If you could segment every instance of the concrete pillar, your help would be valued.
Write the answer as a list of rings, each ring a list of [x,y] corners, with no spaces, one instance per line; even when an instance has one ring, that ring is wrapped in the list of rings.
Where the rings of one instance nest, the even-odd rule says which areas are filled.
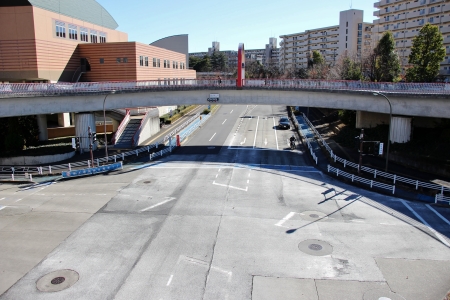
[[[61,127],[67,127],[71,126],[70,121],[70,117],[69,113],[59,113],[58,116],[58,125]]]
[[[40,141],[44,141],[48,140],[47,121],[47,116],[45,115],[37,115],[37,120],[39,131],[39,139]]]
[[[409,141],[410,141],[411,135],[411,120],[413,119],[406,117],[402,117],[394,116],[393,115],[391,124],[390,137],[391,143],[405,143]]]
[[[89,151],[89,146],[90,142],[88,134],[88,129],[89,125],[91,128],[91,132],[96,132],[95,119],[95,114],[93,113],[77,113],[79,114],[75,114],[75,131],[76,137],[80,137],[80,145],[81,149],[85,152]],[[97,145],[93,143],[93,150],[97,150]]]
[[[111,118],[112,124],[112,132],[116,132],[120,124],[117,120]]]

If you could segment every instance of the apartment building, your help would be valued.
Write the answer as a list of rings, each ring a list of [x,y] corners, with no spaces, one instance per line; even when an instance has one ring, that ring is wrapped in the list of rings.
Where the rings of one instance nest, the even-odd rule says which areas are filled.
[[[340,54],[345,54],[361,58],[371,50],[373,46],[372,39],[373,41],[372,33],[373,23],[363,22],[363,10],[349,9],[351,10],[341,11],[338,25],[306,30],[302,32],[283,35],[280,36],[281,40],[279,54],[279,62],[281,70],[286,70],[298,68],[306,68],[311,57],[312,51],[316,50],[320,52],[327,63],[332,65],[337,62]]]
[[[408,66],[408,57],[411,52],[412,40],[426,23],[437,25],[444,38],[444,44],[447,55],[441,65],[440,74],[447,77],[450,75],[450,0],[383,0],[374,3],[374,7],[379,10],[374,11],[374,16],[379,17],[374,22],[374,32],[381,36],[384,32],[389,31],[393,33],[398,53],[399,54],[403,70]]]

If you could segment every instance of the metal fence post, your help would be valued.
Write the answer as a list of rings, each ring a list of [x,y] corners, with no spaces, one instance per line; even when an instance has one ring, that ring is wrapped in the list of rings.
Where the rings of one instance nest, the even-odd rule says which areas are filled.
[[[15,181],[14,174],[15,173],[10,174],[12,175],[12,181]]]
[[[88,168],[92,167],[90,165],[90,160],[88,160]]]
[[[68,166],[70,172],[71,170],[71,164],[69,162]]]
[[[99,167],[99,159],[97,157],[97,167]]]
[[[417,179],[416,184],[416,191],[418,189],[418,185],[419,181]]]
[[[52,174],[51,166],[49,166],[49,173]]]
[[[394,175],[394,181],[393,182],[395,186],[396,180],[396,175]]]
[[[116,163],[117,156],[115,154],[114,157],[114,162]]]
[[[124,159],[124,153],[122,153],[122,162]]]
[[[374,178],[376,178],[377,172],[377,170],[375,170],[374,173]]]
[[[352,173],[352,182],[354,182],[354,175]]]
[[[373,184],[373,180],[371,180],[370,186],[372,189]]]

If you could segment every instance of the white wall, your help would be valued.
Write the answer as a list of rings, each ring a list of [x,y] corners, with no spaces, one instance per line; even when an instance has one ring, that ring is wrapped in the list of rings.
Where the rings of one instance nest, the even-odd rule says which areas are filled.
[[[63,154],[52,155],[40,156],[26,156],[14,157],[0,158],[0,165],[18,165],[22,166],[33,165],[33,166],[43,164],[49,164],[65,160],[71,158],[75,155],[75,151],[69,153]]]

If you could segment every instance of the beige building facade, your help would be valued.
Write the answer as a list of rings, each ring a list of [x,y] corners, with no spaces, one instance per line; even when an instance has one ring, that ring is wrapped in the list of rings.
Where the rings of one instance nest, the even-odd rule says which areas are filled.
[[[384,0],[373,3],[376,10],[373,15],[379,18],[374,21],[374,32],[380,37],[385,31],[392,31],[403,70],[408,67],[408,57],[411,52],[412,40],[426,23],[437,25],[444,38],[444,45],[446,49],[446,55],[445,59],[441,64],[440,74],[448,77],[450,75],[450,0]]]
[[[314,29],[306,30],[302,32],[280,36],[281,40],[280,44],[279,57],[280,68],[284,70],[299,68],[306,68],[313,51],[316,50],[320,52],[327,63],[332,65],[336,63],[339,55],[344,54],[351,56],[362,57],[366,53],[372,49],[372,23],[363,22],[363,10],[349,9],[351,10],[341,11],[338,25]]]

